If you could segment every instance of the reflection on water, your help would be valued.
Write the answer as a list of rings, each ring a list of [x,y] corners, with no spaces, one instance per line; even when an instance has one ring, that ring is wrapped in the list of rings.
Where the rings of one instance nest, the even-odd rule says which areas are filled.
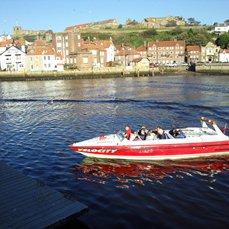
[[[158,162],[140,161],[114,160],[110,160],[91,158],[86,157],[80,164],[75,165],[75,171],[77,174],[78,179],[101,183],[105,184],[109,180],[107,179],[112,179],[118,183],[116,187],[129,188],[129,186],[134,184],[143,185],[147,182],[163,181],[164,178],[169,177],[180,177],[183,173],[184,177],[186,175],[191,176],[196,174],[204,176],[212,176],[215,174],[225,171],[229,170],[229,157],[205,158],[195,159],[191,160],[175,161],[162,161]],[[121,183],[124,186],[120,186]]]

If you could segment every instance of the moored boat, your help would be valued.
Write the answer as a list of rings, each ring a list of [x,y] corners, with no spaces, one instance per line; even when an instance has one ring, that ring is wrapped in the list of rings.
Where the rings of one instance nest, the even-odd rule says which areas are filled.
[[[97,137],[70,145],[70,149],[83,155],[91,157],[115,159],[142,160],[165,160],[169,159],[173,160],[178,159],[185,159],[203,157],[219,156],[224,155],[229,155],[229,137],[225,135],[215,122],[204,117],[201,117],[201,127],[195,127],[181,128],[176,136],[172,136],[170,130],[165,130],[164,133],[165,138],[160,139],[156,136],[147,136],[145,140],[141,140],[140,138],[134,138],[131,140],[126,139],[122,132]]]

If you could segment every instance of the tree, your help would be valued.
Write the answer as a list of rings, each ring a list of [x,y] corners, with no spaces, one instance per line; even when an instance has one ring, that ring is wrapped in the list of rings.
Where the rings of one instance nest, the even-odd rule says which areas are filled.
[[[143,32],[142,33],[142,37],[146,38],[150,38],[149,37],[157,35],[157,33],[156,29],[152,28],[153,29],[149,29]]]
[[[229,48],[229,32],[222,34],[217,38],[216,43],[216,44],[222,48],[222,49],[226,49]]]
[[[140,24],[134,19],[135,20],[129,19],[127,19],[126,24],[128,26],[134,26]]]
[[[120,24],[118,25],[118,29],[120,29],[124,27],[122,26],[124,25]]]
[[[166,27],[173,27],[177,26],[177,24],[175,20],[173,20],[169,21],[166,25]]]
[[[186,19],[188,20],[188,24],[191,25],[195,26],[193,25],[199,25],[200,23],[200,21],[196,21],[194,17]]]
[[[228,19],[223,22],[227,25],[229,25],[229,19]]]

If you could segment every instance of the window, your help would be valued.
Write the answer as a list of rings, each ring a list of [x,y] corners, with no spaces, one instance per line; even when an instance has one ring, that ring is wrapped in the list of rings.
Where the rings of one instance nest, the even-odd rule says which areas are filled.
[[[96,50],[92,50],[92,55],[96,55],[97,53],[97,51]]]
[[[51,66],[49,63],[48,65],[49,69]]]
[[[86,64],[88,63],[88,58],[87,57],[83,57],[83,63]]]
[[[44,60],[46,60],[46,56],[44,56]]]
[[[50,60],[50,56],[48,56],[48,60]]]

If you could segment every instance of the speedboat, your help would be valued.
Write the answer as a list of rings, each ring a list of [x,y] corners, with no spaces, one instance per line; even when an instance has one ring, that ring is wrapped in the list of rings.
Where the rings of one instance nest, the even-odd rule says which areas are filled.
[[[124,133],[120,132],[119,133],[100,136],[87,140],[75,143],[69,146],[71,150],[89,157],[105,158],[110,159],[144,160],[166,160],[185,159],[203,157],[219,156],[224,155],[229,155],[229,138],[218,126],[215,121],[209,119],[204,117],[200,117],[201,127],[188,127],[179,129],[179,134],[175,137],[171,135],[169,130],[164,131],[165,139],[160,139],[155,135],[147,136],[145,140],[141,140],[140,138],[133,138],[129,140],[124,137]]]

